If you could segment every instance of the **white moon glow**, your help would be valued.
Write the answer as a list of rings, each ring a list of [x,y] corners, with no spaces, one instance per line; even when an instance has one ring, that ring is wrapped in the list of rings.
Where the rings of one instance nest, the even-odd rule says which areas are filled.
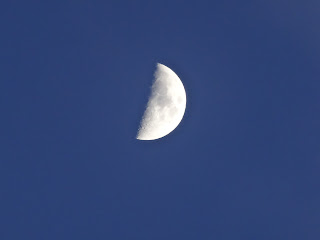
[[[141,121],[137,136],[137,139],[142,140],[154,140],[165,136],[175,129],[182,120],[186,106],[186,93],[183,84],[179,78],[170,68],[158,63],[154,76],[154,80],[147,106]]]

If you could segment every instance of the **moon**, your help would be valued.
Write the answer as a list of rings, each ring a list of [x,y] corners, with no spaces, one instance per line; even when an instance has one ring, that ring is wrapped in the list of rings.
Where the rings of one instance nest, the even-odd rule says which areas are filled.
[[[179,77],[168,67],[162,64],[158,63],[154,75],[154,79],[151,90],[151,94],[148,101],[145,112],[144,112],[136,138],[139,140],[153,140],[161,138],[167,135],[171,132],[178,126],[182,119],[186,108],[186,94],[185,89]]]

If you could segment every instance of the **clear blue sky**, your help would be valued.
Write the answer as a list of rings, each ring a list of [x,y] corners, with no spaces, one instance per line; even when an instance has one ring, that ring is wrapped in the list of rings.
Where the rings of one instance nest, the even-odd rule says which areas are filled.
[[[320,45],[320,4],[318,0],[222,1],[107,1],[3,1],[0,7],[0,124],[0,239],[67,240],[123,240],[236,240],[320,240],[320,234]],[[148,97],[157,61],[176,72],[183,82],[187,93],[187,107],[185,116],[178,128],[166,137],[155,141],[137,141],[135,135]]]

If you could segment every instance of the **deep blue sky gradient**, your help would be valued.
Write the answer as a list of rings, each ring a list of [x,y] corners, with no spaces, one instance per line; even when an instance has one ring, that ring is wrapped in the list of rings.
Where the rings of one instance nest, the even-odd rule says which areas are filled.
[[[299,1],[272,0],[264,1],[106,1],[4,1],[0,7],[0,105],[1,109],[0,158],[0,240],[30,239],[37,240],[75,239],[186,240],[232,240],[237,239],[258,240],[316,240],[320,239],[320,67],[320,2],[315,0]],[[158,61],[176,72],[183,82],[187,92],[187,109],[183,120],[176,130],[164,138],[154,141],[137,141],[135,135],[150,92],[153,74]]]

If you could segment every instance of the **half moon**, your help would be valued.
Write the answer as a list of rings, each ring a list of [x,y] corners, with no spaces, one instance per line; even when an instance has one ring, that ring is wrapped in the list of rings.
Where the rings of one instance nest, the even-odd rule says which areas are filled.
[[[136,138],[140,140],[154,140],[165,136],[174,130],[178,126],[182,119],[186,108],[186,93],[183,84],[177,75],[169,68],[162,64],[158,63],[154,76],[154,81],[151,90],[151,94],[148,101],[146,109],[143,115],[138,133]]]

